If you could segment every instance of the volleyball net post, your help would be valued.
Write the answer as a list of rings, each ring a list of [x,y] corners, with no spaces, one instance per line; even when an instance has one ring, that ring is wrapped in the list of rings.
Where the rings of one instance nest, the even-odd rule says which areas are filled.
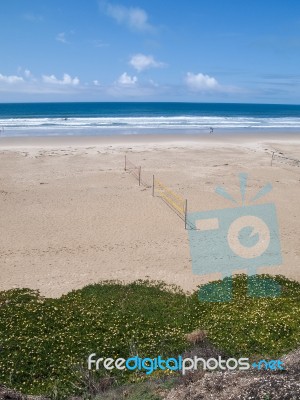
[[[155,190],[155,178],[153,174],[152,188],[152,195],[154,198]]]
[[[185,201],[185,212],[184,219],[185,225],[185,229],[187,229],[187,198]]]
[[[141,184],[141,166],[139,166],[138,171],[138,175],[139,187]]]

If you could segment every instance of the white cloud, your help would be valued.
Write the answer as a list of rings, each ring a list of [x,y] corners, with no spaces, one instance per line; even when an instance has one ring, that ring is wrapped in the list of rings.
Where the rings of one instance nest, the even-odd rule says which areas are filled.
[[[130,59],[129,64],[132,66],[139,72],[149,68],[157,68],[164,67],[166,64],[162,62],[156,61],[153,56],[149,55],[148,56],[143,54],[136,54]]]
[[[30,70],[26,69],[24,72],[24,76],[27,78],[31,78],[32,76],[32,74]]]
[[[148,16],[146,12],[142,9],[138,7],[127,7],[120,5],[114,5],[106,1],[101,1],[99,4],[103,6],[106,13],[108,15],[114,19],[120,24],[126,25],[130,28],[137,31],[153,31],[154,27],[148,22]]]
[[[13,99],[20,99],[17,101],[22,101],[26,100],[26,95],[41,96],[49,95],[50,96],[75,96],[85,92],[85,88],[80,82],[78,77],[72,77],[68,74],[63,75],[62,79],[58,79],[55,75],[44,75],[37,77],[34,76],[29,69],[24,69],[19,66],[19,73],[16,75],[11,75],[7,76],[0,73],[0,98]]]
[[[118,78],[118,79],[117,83],[124,86],[132,86],[136,84],[138,79],[136,78],[138,77],[134,76],[132,77],[125,72]]]
[[[95,86],[100,86],[100,82],[98,80],[94,80],[93,83]]]
[[[14,75],[7,76],[0,74],[0,82],[6,83],[9,84],[13,84],[22,82],[25,80],[22,77]]]
[[[37,15],[32,13],[27,13],[23,15],[23,18],[28,21],[33,22],[39,22],[43,21],[43,17],[41,15]]]
[[[58,33],[56,37],[56,40],[60,42],[65,44],[68,43],[66,39],[66,35],[65,32],[60,32],[62,33]]]
[[[58,85],[71,85],[75,86],[79,85],[80,81],[78,77],[73,78],[68,74],[64,74],[62,80],[57,79],[55,75],[49,75],[51,76],[45,75],[43,75],[42,78],[44,83],[46,83]]]
[[[94,40],[93,42],[94,46],[98,48],[107,47],[109,46],[109,44],[104,42],[100,40]]]
[[[159,84],[154,81],[151,79],[149,81],[150,85],[152,85],[154,87],[159,87]]]
[[[200,73],[196,74],[189,72],[188,72],[185,78],[185,81],[187,85],[191,90],[198,91],[202,91],[215,90],[219,88],[220,86],[216,79],[213,77]]]

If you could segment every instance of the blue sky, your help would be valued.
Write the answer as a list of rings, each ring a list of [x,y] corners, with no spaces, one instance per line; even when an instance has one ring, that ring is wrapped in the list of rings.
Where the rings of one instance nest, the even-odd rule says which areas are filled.
[[[300,0],[277,1],[271,0],[164,0],[73,0],[1,0],[0,11],[0,102],[65,101],[169,101],[281,103],[300,104]]]

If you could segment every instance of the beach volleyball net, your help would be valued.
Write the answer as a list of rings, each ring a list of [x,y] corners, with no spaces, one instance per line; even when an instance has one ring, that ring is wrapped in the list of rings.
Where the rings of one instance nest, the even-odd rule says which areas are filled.
[[[177,193],[166,185],[160,180],[155,178],[153,174],[152,189],[152,196],[161,198],[167,206],[173,210],[184,222],[185,226],[185,230],[189,226],[187,216],[187,201],[184,197]],[[150,185],[142,179],[142,171],[141,166],[136,165],[128,159],[127,155],[125,155],[125,159],[124,170],[129,173],[137,179],[139,183],[139,186],[143,186],[146,188],[151,188],[151,183]]]
[[[142,178],[142,171],[141,166],[138,166],[131,162],[125,154],[125,159],[124,170],[134,176],[138,181],[140,187],[141,185],[147,188],[148,188],[152,187],[143,179]]]
[[[286,164],[291,166],[300,167],[300,160],[293,158],[287,157],[282,154],[277,154],[274,152],[272,152],[271,166],[277,163],[277,162],[279,163]]]
[[[137,166],[130,161],[129,161],[127,156],[125,154],[125,163],[124,170],[129,173],[137,179],[139,183],[139,186],[141,183],[141,166]]]
[[[167,186],[160,180],[156,179],[153,174],[152,195],[159,197],[174,211],[175,211],[178,216],[183,219],[185,224],[185,229],[187,226],[187,201],[184,197],[179,194],[175,192]]]

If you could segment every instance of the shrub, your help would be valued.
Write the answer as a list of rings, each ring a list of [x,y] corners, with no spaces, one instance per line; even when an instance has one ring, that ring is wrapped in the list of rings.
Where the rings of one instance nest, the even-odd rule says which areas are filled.
[[[55,398],[84,393],[86,389],[87,356],[91,353],[96,353],[98,357],[126,358],[137,354],[141,357],[166,357],[177,356],[192,346],[186,340],[187,334],[200,329],[206,332],[207,338],[211,343],[232,356],[255,357],[277,357],[299,345],[300,335],[300,284],[280,276],[271,278],[281,285],[281,296],[276,298],[247,298],[247,275],[238,275],[233,280],[234,293],[232,301],[224,303],[207,303],[199,301],[197,291],[188,296],[175,286],[169,286],[161,282],[138,281],[126,285],[119,282],[111,281],[87,286],[56,299],[43,298],[35,291],[27,289],[15,289],[0,293],[0,383],[27,394],[41,394]],[[114,370],[110,372],[101,369],[91,376],[92,381],[119,384],[125,382],[140,382],[146,378],[144,373]]]

